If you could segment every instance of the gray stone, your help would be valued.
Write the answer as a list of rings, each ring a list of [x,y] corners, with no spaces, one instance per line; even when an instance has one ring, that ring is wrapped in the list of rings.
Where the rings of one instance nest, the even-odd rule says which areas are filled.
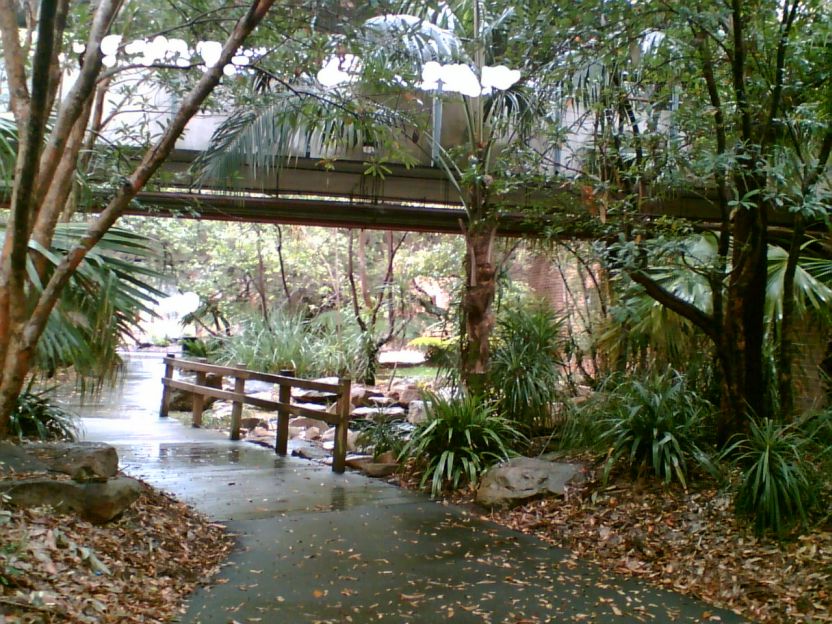
[[[370,405],[370,398],[378,396],[383,396],[383,394],[377,391],[362,385],[351,385],[351,404],[355,407],[365,407]]]
[[[116,476],[118,469],[118,456],[115,448],[107,444],[92,442],[56,442],[52,443],[31,443],[24,446],[25,451],[47,465],[49,470],[69,475],[76,481],[84,481],[109,478]]]
[[[565,486],[571,483],[579,482],[583,477],[583,466],[579,464],[549,462],[544,460],[524,457],[518,457],[493,467],[485,474],[477,491],[476,502],[487,507],[508,507],[534,497],[548,495],[563,495]]]
[[[405,412],[404,408],[396,406],[396,407],[377,408],[367,407],[357,408],[353,410],[352,415],[355,418],[366,418],[382,422],[396,419],[400,419],[405,416]]]
[[[18,472],[48,472],[49,468],[45,463],[32,456],[19,446],[7,441],[0,441],[0,474],[8,474]]]
[[[389,394],[399,405],[406,406],[410,404],[413,401],[421,399],[421,391],[415,383],[406,382],[404,383],[395,384],[392,388]]]
[[[320,411],[322,412],[327,411],[325,405],[314,403],[293,403],[299,407],[316,411]]]
[[[336,427],[332,427],[322,433],[320,439],[323,444],[323,447],[327,450],[333,450]],[[347,432],[347,451],[355,451],[357,447],[356,442],[360,432],[349,430]]]
[[[424,401],[419,400],[417,401],[413,401],[409,404],[407,414],[407,422],[417,425],[427,420],[426,405]]]
[[[298,427],[305,428],[316,427],[321,431],[325,431],[331,426],[323,420],[300,416],[289,419],[289,425],[292,427]]]
[[[170,411],[191,411],[193,407],[193,393],[182,390],[175,389],[170,392],[172,392],[169,407]],[[204,385],[216,389],[222,389],[222,377],[208,372]],[[206,409],[213,405],[217,399],[213,397],[205,396],[203,406]],[[191,383],[195,383],[195,376],[184,379]]]
[[[367,462],[361,465],[360,469],[366,476],[376,478],[383,478],[392,475],[397,469],[399,465],[398,463]]]
[[[240,424],[241,428],[249,430],[252,430],[258,427],[268,428],[268,423],[266,420],[256,417],[247,417],[241,419]]]
[[[21,507],[30,507],[49,506],[61,513],[75,513],[84,519],[96,524],[102,524],[116,517],[134,503],[141,493],[141,485],[137,480],[126,477],[118,477],[102,482],[80,483],[68,480],[34,479],[0,482],[0,490],[8,495],[12,504]]]
[[[345,460],[345,465],[350,468],[360,470],[365,464],[373,462],[373,457],[370,455],[350,455]]]
[[[294,388],[292,391],[293,398],[302,403],[312,403],[322,405],[327,405],[335,399],[335,395],[332,393],[314,390]]]
[[[321,434],[321,430],[317,427],[310,427],[305,429],[303,433],[299,437],[302,439],[311,441],[319,438]]]

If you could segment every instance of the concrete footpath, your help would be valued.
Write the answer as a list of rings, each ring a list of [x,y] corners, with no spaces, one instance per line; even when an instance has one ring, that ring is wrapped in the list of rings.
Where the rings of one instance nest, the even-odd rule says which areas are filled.
[[[172,419],[158,419],[151,397],[143,407],[121,412],[111,401],[109,418],[102,411],[84,420],[85,438],[116,445],[124,472],[140,478],[190,504],[237,535],[239,545],[213,586],[196,591],[181,622],[198,624],[263,623],[421,622],[500,623],[589,622],[608,623],[653,622],[743,622],[740,617],[679,595],[606,573],[573,558],[572,553],[479,519],[458,508],[431,502],[427,497],[354,473],[334,475],[327,466],[296,457],[277,458],[271,450],[244,442],[230,442],[217,433],[189,428]]]
[[[743,622],[738,616],[681,596],[603,572],[574,558],[569,552],[471,516],[461,509],[432,502],[424,496],[354,473],[334,475],[327,466],[295,457],[277,457],[272,450],[244,442],[230,442],[218,433],[184,426],[175,420],[156,416],[161,395],[161,359],[157,356],[128,358],[124,384],[99,396],[95,404],[74,407],[84,418],[85,439],[110,443],[117,447],[123,471],[181,499],[236,533],[238,546],[213,586],[196,591],[181,622],[190,624],[297,623],[434,622],[540,624],[547,622]]]

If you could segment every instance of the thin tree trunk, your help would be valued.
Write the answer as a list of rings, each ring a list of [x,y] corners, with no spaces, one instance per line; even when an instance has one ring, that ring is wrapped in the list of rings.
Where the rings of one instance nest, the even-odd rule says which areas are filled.
[[[805,229],[804,220],[801,214],[796,213],[794,223],[794,231],[788,254],[783,280],[782,307],[782,315],[779,328],[778,375],[777,379],[780,404],[780,412],[784,420],[794,416],[793,366],[795,355],[794,341],[795,337],[795,327],[794,323],[795,303],[794,283],[796,271],[802,247]]]
[[[493,262],[493,245],[496,232],[494,226],[484,226],[471,222],[471,228],[465,234],[467,249],[465,260],[466,280],[462,304],[464,322],[461,358],[461,372],[462,380],[468,390],[475,395],[484,393],[489,359],[489,340],[495,323],[492,307],[496,292],[496,269]]]
[[[87,98],[80,99],[78,88],[87,83],[90,64],[100,69],[100,54],[97,41],[94,49],[88,50],[82,75],[67,98],[69,108],[61,107],[55,129],[43,155],[39,153],[43,140],[46,116],[41,111],[48,96],[51,51],[56,2],[44,1],[41,6],[38,45],[34,60],[33,89],[29,114],[31,125],[27,125],[20,149],[25,157],[17,165],[26,169],[16,176],[12,202],[14,220],[7,231],[3,258],[0,306],[0,362],[3,374],[0,384],[0,438],[7,437],[9,420],[26,377],[30,372],[35,349],[61,293],[84,258],[122,214],[131,201],[166,159],[186,125],[221,79],[223,69],[244,40],[264,17],[275,0],[255,0],[235,26],[223,48],[218,63],[206,71],[185,99],[159,141],[147,151],[138,167],[119,189],[76,246],[72,248],[54,270],[33,307],[28,308],[23,284],[30,228],[40,209],[34,200],[45,195],[46,189],[35,189],[34,179],[48,180],[58,163],[68,133],[81,111],[80,105]],[[105,34],[110,25],[94,21],[91,41]],[[114,6],[112,2],[103,1],[99,6]],[[74,117],[66,112],[78,108]],[[0,26],[5,33],[4,22]]]

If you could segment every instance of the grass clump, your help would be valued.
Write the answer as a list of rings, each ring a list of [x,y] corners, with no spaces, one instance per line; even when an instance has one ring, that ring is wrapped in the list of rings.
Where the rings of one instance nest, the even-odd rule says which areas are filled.
[[[812,442],[803,434],[795,423],[786,424],[765,418],[751,420],[749,434],[739,438],[724,453],[734,455],[734,463],[741,468],[741,477],[734,499],[737,512],[752,519],[756,531],[760,534],[770,530],[781,536],[798,522],[805,526],[808,522],[809,512],[816,502],[819,483],[816,471],[810,459]]]
[[[422,472],[420,484],[423,488],[430,482],[432,496],[438,497],[446,487],[457,489],[464,484],[476,483],[482,473],[491,465],[507,459],[513,454],[512,447],[525,439],[509,419],[499,415],[493,405],[473,396],[460,396],[446,399],[433,393],[425,396],[427,420],[419,425],[402,451],[401,456],[414,459]]]
[[[553,405],[557,398],[560,381],[561,359],[559,355],[561,344],[561,323],[550,306],[542,302],[508,305],[499,318],[496,330],[496,339],[490,362],[489,376],[490,384],[496,395],[496,407],[498,411],[530,432],[543,429],[550,425]]]
[[[77,439],[79,431],[79,422],[77,416],[63,408],[49,397],[50,388],[37,392],[33,391],[31,386],[18,396],[16,406],[10,417],[9,427],[11,434],[16,436],[20,439],[37,439],[42,441],[53,440],[64,440],[73,441]]]
[[[608,451],[603,475],[606,480],[614,466],[624,464],[635,474],[645,471],[668,483],[675,480],[687,488],[687,478],[691,465],[697,465],[715,475],[717,471],[706,450],[713,406],[688,387],[684,376],[674,371],[640,380],[613,378],[606,385],[614,385],[600,405],[606,413],[599,418],[600,433],[599,440]]]

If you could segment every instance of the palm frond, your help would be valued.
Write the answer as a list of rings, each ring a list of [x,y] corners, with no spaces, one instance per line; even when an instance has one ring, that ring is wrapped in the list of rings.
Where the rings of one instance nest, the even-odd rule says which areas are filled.
[[[245,166],[251,167],[252,177],[257,178],[279,170],[282,161],[292,156],[325,150],[336,145],[354,147],[362,142],[367,131],[356,122],[360,118],[332,95],[309,91],[287,91],[271,94],[270,101],[240,109],[227,117],[214,133],[207,149],[195,160],[194,169],[203,184],[209,180],[233,186],[236,174]]]
[[[794,281],[794,292],[796,311],[801,314],[811,311],[817,314],[828,315],[832,302],[832,289],[822,278],[832,277],[832,261],[820,258],[801,258],[795,270]],[[768,276],[766,306],[766,316],[773,322],[777,322],[782,316],[783,289],[788,253],[784,248],[770,244],[768,252]]]
[[[152,240],[123,228],[112,228],[88,254],[74,274],[49,318],[35,355],[36,368],[47,373],[71,364],[79,378],[93,378],[99,383],[116,369],[120,361],[116,352],[119,341],[133,332],[137,327],[140,313],[152,314],[156,299],[165,294],[154,286],[162,277],[152,266],[157,253]],[[51,247],[45,248],[30,240],[30,248],[41,255],[50,265],[48,271],[55,267],[86,232],[86,226],[78,223],[58,225]],[[31,259],[27,267],[34,297],[42,287]]]

